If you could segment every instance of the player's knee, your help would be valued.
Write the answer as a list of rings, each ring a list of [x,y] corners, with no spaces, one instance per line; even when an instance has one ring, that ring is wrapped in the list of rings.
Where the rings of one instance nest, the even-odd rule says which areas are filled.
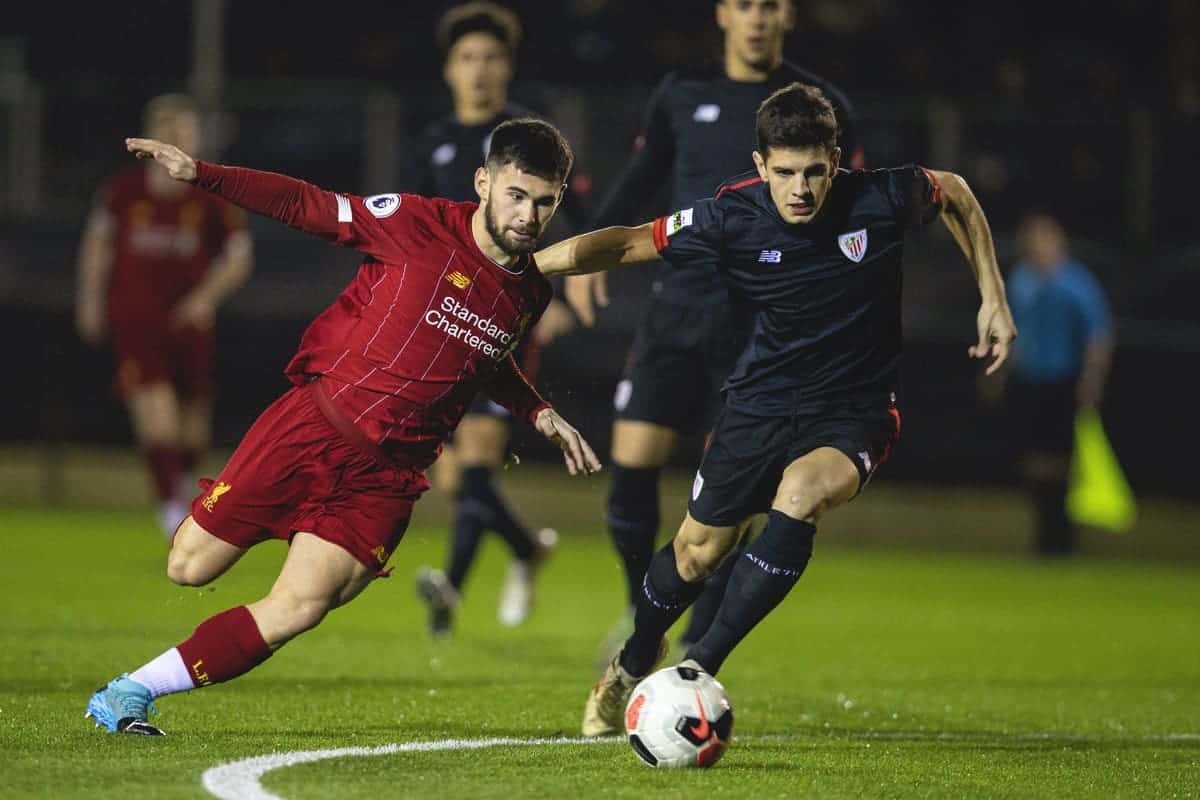
[[[732,537],[709,536],[697,541],[688,541],[676,546],[676,568],[682,578],[689,583],[703,580],[715,572],[732,547],[736,539]]]
[[[203,586],[212,580],[213,576],[210,570],[203,565],[200,560],[185,552],[180,548],[173,548],[168,555],[167,566],[167,577],[173,582],[181,586]]]
[[[815,519],[825,512],[831,505],[838,492],[838,487],[828,477],[815,473],[799,475],[780,486],[773,507],[790,517],[798,520]]]
[[[715,565],[711,565],[711,560],[704,550],[697,548],[687,548],[682,555],[677,555],[676,561],[677,571],[684,580],[691,583],[705,579],[715,571]]]

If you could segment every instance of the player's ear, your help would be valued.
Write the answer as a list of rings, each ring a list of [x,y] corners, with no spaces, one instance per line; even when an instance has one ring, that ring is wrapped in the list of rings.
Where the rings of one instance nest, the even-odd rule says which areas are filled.
[[[831,175],[835,174],[839,167],[842,151],[840,147],[835,146],[830,153]]]
[[[474,177],[474,187],[480,199],[480,203],[486,203],[490,190],[490,174],[486,166],[479,166],[475,172]]]
[[[718,28],[724,31],[728,30],[728,9],[725,0],[718,0],[715,5],[715,17]]]
[[[796,22],[796,5],[794,0],[784,0],[783,5],[783,10],[784,18],[783,27],[784,31],[789,33],[794,30]]]
[[[764,157],[760,153],[759,151],[755,150],[752,154],[752,158],[759,175],[761,179],[765,182],[767,181],[767,169]]]

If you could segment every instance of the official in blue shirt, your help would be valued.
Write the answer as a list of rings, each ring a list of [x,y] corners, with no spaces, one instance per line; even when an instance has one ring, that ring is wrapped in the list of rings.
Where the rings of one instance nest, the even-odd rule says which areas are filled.
[[[1007,280],[1009,303],[1021,335],[1015,342],[1008,406],[1013,411],[1023,475],[1031,493],[1037,516],[1035,547],[1040,554],[1061,555],[1073,552],[1076,542],[1065,508],[1075,417],[1081,409],[1099,407],[1111,361],[1113,338],[1111,314],[1105,293],[1091,272],[1068,254],[1066,238],[1060,224],[1047,214],[1029,216],[1021,231],[1022,260],[1013,269]]]

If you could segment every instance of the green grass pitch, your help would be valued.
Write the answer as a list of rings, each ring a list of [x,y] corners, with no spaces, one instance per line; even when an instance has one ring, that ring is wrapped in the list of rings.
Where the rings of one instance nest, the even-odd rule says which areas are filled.
[[[1200,797],[1200,567],[1096,558],[1049,564],[996,556],[846,547],[819,537],[816,557],[795,592],[732,656],[721,676],[735,705],[737,739],[721,764],[709,771],[654,771],[639,764],[625,744],[514,746],[334,759],[272,771],[262,779],[266,790],[287,798],[472,797],[1037,798]],[[105,735],[82,716],[94,687],[178,642],[204,617],[265,592],[284,554],[281,544],[264,544],[211,588],[176,588],[163,576],[164,547],[146,515],[128,511],[0,509],[0,797],[204,798],[201,773],[217,764],[266,753],[455,739],[575,736],[599,641],[620,607],[620,577],[606,540],[597,530],[566,530],[560,553],[545,571],[536,615],[523,629],[501,630],[493,621],[505,554],[492,540],[472,577],[455,640],[433,644],[411,583],[417,565],[442,562],[445,534],[427,519],[412,529],[393,560],[396,572],[238,682],[160,700],[157,721],[170,735],[160,740]]]

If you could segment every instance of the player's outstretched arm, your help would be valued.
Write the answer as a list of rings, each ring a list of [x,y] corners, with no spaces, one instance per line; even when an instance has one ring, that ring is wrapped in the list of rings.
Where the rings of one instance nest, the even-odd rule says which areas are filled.
[[[270,217],[310,234],[356,249],[371,251],[373,243],[387,238],[377,217],[367,211],[362,197],[326,191],[307,182],[276,173],[214,164],[195,159],[175,146],[151,139],[128,138],[125,147],[139,158],[152,159],[164,167],[172,178],[194,184],[248,210]],[[399,195],[387,195],[396,208],[401,203]]]
[[[992,362],[985,372],[990,375],[1000,369],[1008,357],[1011,344],[1017,332],[1007,301],[1003,279],[999,270],[989,225],[978,201],[963,178],[954,173],[930,170],[930,175],[940,186],[943,203],[940,218],[951,232],[975,274],[982,300],[977,316],[977,343],[968,349],[970,357],[982,359],[992,357]]]
[[[597,272],[624,265],[646,262],[658,258],[658,252],[655,246],[652,222],[636,227],[611,227],[567,239],[536,253],[535,259],[539,269],[544,275],[573,275]]]

